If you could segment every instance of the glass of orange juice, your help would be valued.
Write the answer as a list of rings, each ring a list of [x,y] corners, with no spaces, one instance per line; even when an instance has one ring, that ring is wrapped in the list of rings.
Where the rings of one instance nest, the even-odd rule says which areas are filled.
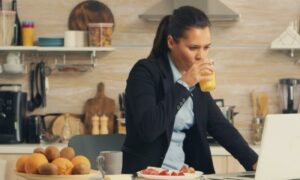
[[[206,92],[208,92],[214,90],[216,87],[216,85],[215,72],[212,72],[214,73],[207,75],[212,77],[211,78],[210,80],[201,81],[199,82],[201,91]]]

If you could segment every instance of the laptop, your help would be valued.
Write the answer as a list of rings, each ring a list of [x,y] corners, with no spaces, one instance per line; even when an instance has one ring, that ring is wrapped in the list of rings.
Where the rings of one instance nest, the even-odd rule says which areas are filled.
[[[220,178],[226,179],[249,180],[251,179],[260,180],[285,180],[300,179],[300,114],[271,114],[266,116],[262,139],[257,167],[256,172],[249,172],[237,173],[224,175]],[[208,176],[208,179],[215,179],[219,176],[215,175],[213,176]]]

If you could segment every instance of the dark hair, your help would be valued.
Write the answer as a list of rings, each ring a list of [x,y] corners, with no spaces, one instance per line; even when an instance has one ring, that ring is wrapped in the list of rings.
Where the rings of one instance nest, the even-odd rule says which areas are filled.
[[[148,58],[155,58],[163,55],[169,51],[169,49],[167,43],[167,36],[170,35],[174,38],[175,41],[184,36],[184,32],[190,28],[193,27],[201,28],[210,27],[211,24],[208,18],[204,12],[199,9],[189,6],[183,6],[179,8],[175,10],[174,10],[172,15],[168,15],[163,18],[160,23],[158,27],[151,52]]]

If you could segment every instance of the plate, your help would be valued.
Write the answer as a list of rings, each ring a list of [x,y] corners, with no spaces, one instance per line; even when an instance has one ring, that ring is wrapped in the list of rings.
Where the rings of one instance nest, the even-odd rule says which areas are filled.
[[[197,171],[194,173],[185,173],[185,175],[183,176],[171,176],[155,175],[149,175],[143,174],[139,171],[140,172],[137,172],[138,177],[141,177],[147,179],[164,180],[174,180],[178,179],[183,180],[195,179],[201,177],[199,176],[203,175],[203,172],[199,171]]]
[[[47,175],[29,174],[16,172],[17,175],[24,178],[24,179],[29,180],[89,180],[93,178],[91,177],[100,177],[100,173],[96,171],[92,171],[90,174],[82,175]]]
[[[69,16],[68,24],[69,30],[76,30],[87,31],[88,29],[88,23],[114,23],[114,18],[112,13],[109,7],[103,3],[98,1],[83,1],[74,7]]]

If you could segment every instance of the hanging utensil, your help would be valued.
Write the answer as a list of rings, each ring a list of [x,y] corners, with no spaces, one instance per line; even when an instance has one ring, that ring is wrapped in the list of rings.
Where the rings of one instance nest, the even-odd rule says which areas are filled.
[[[29,83],[29,87],[30,99],[27,104],[27,109],[30,113],[31,112],[36,108],[35,99],[35,73],[36,65],[35,63],[31,63],[30,66]]]

